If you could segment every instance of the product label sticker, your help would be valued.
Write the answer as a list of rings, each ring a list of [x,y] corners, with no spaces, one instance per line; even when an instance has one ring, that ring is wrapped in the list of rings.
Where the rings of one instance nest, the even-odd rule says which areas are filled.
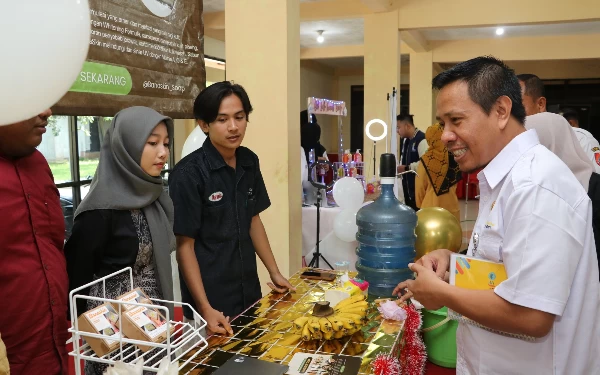
[[[135,324],[151,338],[154,339],[166,331],[167,327],[166,321],[158,311],[141,306],[137,306],[136,308],[128,310],[126,313]]]
[[[220,192],[215,192],[210,195],[209,197],[209,201],[213,202],[217,202],[221,200],[223,197],[223,193],[219,191]]]
[[[138,290],[134,290],[124,295],[118,299],[120,301],[138,303],[149,304],[153,304],[151,300],[150,300],[143,294]],[[125,311],[129,310],[133,308],[137,307],[136,305],[122,304],[122,309]]]
[[[119,328],[117,328],[119,316],[111,305],[104,305],[93,310],[86,312],[85,315],[99,334],[109,336],[114,339],[119,340],[120,336]],[[115,340],[104,339],[105,343],[109,346],[113,344]]]

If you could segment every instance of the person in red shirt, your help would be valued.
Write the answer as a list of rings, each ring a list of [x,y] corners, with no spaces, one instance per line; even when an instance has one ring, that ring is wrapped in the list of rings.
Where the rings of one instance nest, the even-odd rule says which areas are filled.
[[[53,176],[45,158],[36,148],[41,143],[51,111],[47,110],[32,119],[0,127],[0,219],[0,333],[5,344],[11,375],[49,374],[68,374],[66,343],[68,338],[67,313],[68,282],[65,257],[63,251],[65,226],[59,199],[59,193],[54,183]]]

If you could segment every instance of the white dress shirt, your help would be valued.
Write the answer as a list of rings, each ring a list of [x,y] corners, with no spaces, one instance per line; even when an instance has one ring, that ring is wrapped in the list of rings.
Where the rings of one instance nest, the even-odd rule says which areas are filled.
[[[591,133],[586,130],[579,128],[572,128],[575,133],[580,144],[587,156],[591,159],[594,164],[595,170],[596,173],[600,173],[600,146],[599,142],[595,139]]]
[[[508,302],[557,315],[549,335],[532,342],[501,335],[460,322],[457,334],[457,374],[554,374],[577,375],[600,374],[600,284],[598,280],[598,268],[591,222],[592,205],[585,191],[564,163],[544,146],[540,145],[535,130],[530,130],[515,137],[479,174],[480,190],[479,213],[469,246],[468,255],[504,263],[509,278],[495,288],[495,293]]]

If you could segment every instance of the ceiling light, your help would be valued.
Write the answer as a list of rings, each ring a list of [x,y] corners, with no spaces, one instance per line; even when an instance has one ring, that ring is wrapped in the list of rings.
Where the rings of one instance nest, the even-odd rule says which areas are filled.
[[[497,28],[495,32],[497,36],[503,35],[505,30],[503,29],[505,28],[500,27],[498,28]]]
[[[317,33],[318,33],[317,42],[319,43],[323,43],[325,39],[324,39],[323,35],[322,35],[324,31],[322,30],[318,30]]]

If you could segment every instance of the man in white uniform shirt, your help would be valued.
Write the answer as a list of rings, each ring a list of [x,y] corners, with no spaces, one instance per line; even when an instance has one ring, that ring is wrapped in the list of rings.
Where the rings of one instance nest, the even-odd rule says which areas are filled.
[[[546,106],[545,89],[544,84],[540,78],[533,74],[521,74],[517,76],[521,86],[522,100],[527,116],[529,116],[547,111]],[[578,118],[573,116],[572,110],[563,114],[572,126],[582,148],[590,159],[594,162],[595,172],[600,174],[600,145],[593,135],[586,130],[579,128]],[[574,116],[577,116],[576,111]]]
[[[579,115],[577,111],[573,109],[565,109],[562,114],[564,118],[568,121],[576,135],[581,146],[591,160],[593,161],[596,173],[600,173],[600,144],[589,131],[579,128]]]
[[[395,291],[408,290],[403,299],[412,295],[428,309],[438,309],[445,306],[493,330],[534,337],[532,341],[512,337],[460,322],[457,332],[457,374],[600,374],[600,284],[591,223],[592,207],[586,192],[565,164],[555,155],[539,143],[535,130],[526,131],[523,124],[525,117],[518,80],[513,71],[492,57],[480,57],[459,64],[435,77],[432,85],[440,90],[437,99],[437,117],[444,129],[442,139],[453,154],[461,169],[466,172],[484,168],[479,174],[480,190],[479,213],[469,246],[468,255],[504,264],[508,278],[493,290],[469,290],[452,286],[443,280],[449,268],[450,251],[443,249],[427,254],[411,266],[417,278],[399,284]]]

